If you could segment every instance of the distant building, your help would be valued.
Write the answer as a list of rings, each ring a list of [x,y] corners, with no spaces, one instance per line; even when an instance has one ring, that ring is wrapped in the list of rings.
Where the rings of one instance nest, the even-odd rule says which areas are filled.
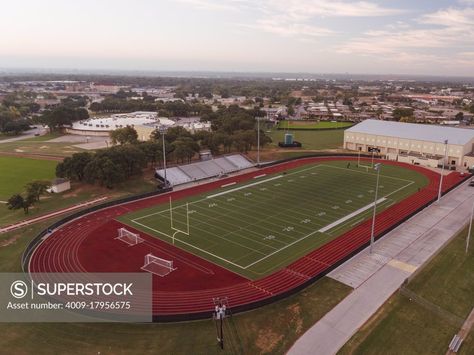
[[[344,131],[344,148],[355,151],[368,152],[376,147],[387,159],[433,167],[436,167],[443,163],[446,147],[447,149],[447,158],[445,162],[449,168],[471,168],[474,164],[473,146],[474,142],[474,130],[442,126],[394,122],[368,119]]]
[[[110,131],[129,126],[133,127],[137,132],[139,140],[145,141],[149,139],[153,131],[163,126],[167,127],[182,126],[193,134],[197,131],[205,130],[209,131],[211,128],[211,124],[207,122],[200,122],[199,117],[183,119],[177,121],[171,120],[165,117],[158,117],[157,112],[137,111],[136,112],[121,114],[115,114],[108,117],[95,117],[73,123],[72,127],[66,129],[66,133],[90,136],[109,136]]]

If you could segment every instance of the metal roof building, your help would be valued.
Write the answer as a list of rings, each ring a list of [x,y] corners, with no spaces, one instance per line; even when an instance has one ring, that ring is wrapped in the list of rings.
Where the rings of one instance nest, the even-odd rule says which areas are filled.
[[[371,151],[373,147],[379,149],[381,154],[389,159],[435,167],[441,165],[446,154],[445,163],[452,168],[460,169],[471,167],[474,163],[473,151],[474,139],[474,130],[468,129],[431,125],[394,122],[368,119],[344,131],[344,148],[364,152]]]

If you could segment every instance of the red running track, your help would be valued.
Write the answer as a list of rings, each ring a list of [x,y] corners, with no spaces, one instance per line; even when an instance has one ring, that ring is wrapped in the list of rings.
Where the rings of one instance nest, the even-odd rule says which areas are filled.
[[[104,209],[81,217],[65,224],[50,235],[38,246],[31,257],[28,270],[32,272],[140,272],[144,261],[144,256],[150,252],[157,256],[173,260],[177,270],[166,277],[153,276],[153,312],[156,320],[196,318],[209,315],[213,308],[212,297],[228,297],[230,307],[236,310],[249,309],[282,297],[320,277],[364,247],[370,240],[371,220],[363,222],[334,240],[318,248],[284,268],[268,276],[252,281],[228,270],[140,231],[140,235],[146,241],[132,247],[115,240],[117,229],[123,225],[114,218],[126,213],[166,202],[171,193],[174,200],[213,190],[226,183],[244,181],[263,173],[270,174],[311,163],[335,160],[356,160],[348,157],[315,157],[300,159],[261,169],[257,171],[212,182],[167,194],[152,197]],[[377,236],[381,236],[405,219],[436,198],[438,192],[439,174],[422,167],[384,160],[384,164],[396,165],[418,171],[428,177],[430,183],[418,192],[378,214],[375,232]],[[443,191],[450,189],[466,178],[455,171],[443,178]]]

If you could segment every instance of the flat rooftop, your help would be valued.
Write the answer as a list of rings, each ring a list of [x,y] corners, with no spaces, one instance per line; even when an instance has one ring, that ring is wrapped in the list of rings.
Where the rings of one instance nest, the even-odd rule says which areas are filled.
[[[447,139],[449,144],[460,145],[464,145],[470,142],[474,137],[474,130],[470,129],[450,127],[434,125],[418,124],[389,121],[376,120],[372,119],[368,119],[346,130],[346,132],[369,134],[383,136],[396,137],[406,139],[426,141],[440,143],[444,143]]]

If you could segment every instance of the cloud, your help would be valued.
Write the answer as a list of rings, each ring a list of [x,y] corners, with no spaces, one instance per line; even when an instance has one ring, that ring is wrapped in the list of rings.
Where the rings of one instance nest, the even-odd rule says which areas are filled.
[[[357,1],[349,2],[345,1],[315,0],[267,0],[263,2],[262,8],[269,13],[276,12],[282,14],[286,14],[290,17],[296,19],[308,19],[314,17],[373,17],[394,15],[403,12],[403,10],[383,7],[374,2],[362,1]]]
[[[199,9],[215,11],[216,10],[220,11],[221,10],[238,10],[240,5],[241,5],[246,1],[232,0],[225,0],[221,1],[209,0],[175,0],[178,2],[186,4],[194,7]]]
[[[462,9],[456,8],[446,8],[422,15],[412,20],[410,25],[402,27],[390,25],[381,30],[366,31],[361,35],[337,47],[336,52],[343,54],[355,54],[365,56],[371,56],[392,61],[403,62],[410,62],[415,65],[441,64],[447,66],[459,65],[474,66],[473,57],[469,54],[474,52],[474,9],[467,7]]]
[[[212,10],[251,10],[258,18],[252,23],[244,23],[239,25],[245,28],[248,28],[287,37],[291,36],[298,37],[318,37],[332,35],[334,31],[326,27],[316,25],[317,19],[332,17],[369,17],[386,16],[398,14],[403,11],[396,9],[383,7],[374,2],[364,1],[355,1],[355,2],[336,0],[337,1],[325,0],[263,0],[259,1],[243,0],[179,0],[179,1],[201,9]]]

